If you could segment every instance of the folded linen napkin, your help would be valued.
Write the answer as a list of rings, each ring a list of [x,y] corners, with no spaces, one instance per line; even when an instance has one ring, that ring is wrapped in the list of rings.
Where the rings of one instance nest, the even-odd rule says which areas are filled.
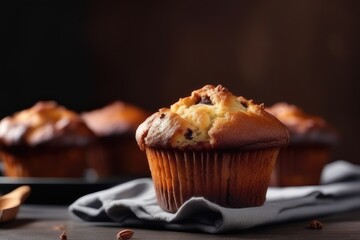
[[[154,228],[161,228],[182,231],[201,231],[209,233],[220,233],[228,231],[237,231],[257,226],[283,222],[287,221],[318,217],[327,214],[332,214],[353,209],[360,207],[360,167],[345,161],[340,160],[329,164],[325,167],[322,176],[322,185],[318,186],[289,187],[281,188],[269,187],[265,204],[259,207],[243,208],[224,208],[200,197],[191,198],[174,214],[163,211],[157,203],[152,180],[148,178],[138,179],[124,183],[109,189],[89,194],[82,197],[69,206],[69,211],[76,216],[86,221],[101,222],[115,222],[123,226]]]

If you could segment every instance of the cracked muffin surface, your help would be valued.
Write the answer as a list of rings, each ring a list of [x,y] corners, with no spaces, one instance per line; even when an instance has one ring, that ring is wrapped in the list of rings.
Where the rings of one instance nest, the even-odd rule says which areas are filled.
[[[290,143],[316,143],[328,145],[335,145],[339,140],[339,136],[336,129],[331,125],[322,117],[318,115],[308,113],[303,110],[299,107],[293,104],[289,104],[285,102],[279,102],[265,109],[265,110],[273,115],[277,118],[288,128],[290,135]]]
[[[94,134],[86,125],[78,115],[78,114],[58,104],[54,101],[40,101],[30,108],[22,110],[4,118],[0,122],[0,145],[5,148],[9,148],[21,146],[31,146],[56,144],[65,145],[84,145],[93,139]]]
[[[136,134],[137,141],[141,149],[145,149],[145,147],[166,148],[187,149],[191,150],[202,149],[253,149],[271,147],[276,147],[286,145],[289,137],[287,129],[279,120],[264,110],[263,104],[255,104],[252,100],[248,100],[241,96],[238,97],[234,95],[226,88],[220,85],[216,86],[211,85],[207,85],[202,88],[192,92],[191,96],[181,98],[169,108],[163,108],[152,115],[138,127]]]

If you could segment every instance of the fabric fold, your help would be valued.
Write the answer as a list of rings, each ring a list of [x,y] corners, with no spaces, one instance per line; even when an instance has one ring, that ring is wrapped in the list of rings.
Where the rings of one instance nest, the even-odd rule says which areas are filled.
[[[83,196],[69,206],[69,211],[82,220],[94,222],[115,222],[122,226],[133,226],[151,228],[160,228],[181,231],[200,231],[210,233],[218,233],[230,231],[238,231],[258,226],[317,217],[342,212],[360,207],[360,168],[346,161],[337,161],[328,165],[324,170],[322,179],[323,184],[316,186],[292,187],[281,188],[269,187],[265,204],[259,207],[245,208],[224,208],[201,197],[194,197],[185,202],[176,213],[169,213],[162,210],[157,203],[153,184],[151,178],[143,178],[130,181],[108,189]]]

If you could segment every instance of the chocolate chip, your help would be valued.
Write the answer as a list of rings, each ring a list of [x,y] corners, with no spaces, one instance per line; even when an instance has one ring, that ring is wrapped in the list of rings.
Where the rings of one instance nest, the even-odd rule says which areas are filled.
[[[193,131],[191,129],[187,129],[186,133],[184,135],[186,139],[191,140],[193,138],[192,133],[193,135]]]
[[[201,99],[198,100],[200,101],[195,104],[200,104],[213,105],[213,104],[209,96],[205,95],[206,96],[201,96]]]
[[[246,108],[248,108],[248,102],[243,100],[239,102]]]
[[[166,116],[165,115],[163,112],[160,116],[160,119],[162,119]]]

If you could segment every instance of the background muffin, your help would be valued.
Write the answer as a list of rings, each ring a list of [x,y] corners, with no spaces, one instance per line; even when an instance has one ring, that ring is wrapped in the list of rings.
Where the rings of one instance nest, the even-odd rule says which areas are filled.
[[[149,117],[137,130],[136,139],[141,149],[146,151],[160,207],[169,212],[175,212],[185,201],[194,196],[201,196],[224,207],[247,207],[263,205],[271,173],[280,147],[286,145],[288,141],[288,133],[286,127],[274,117],[265,111],[262,105],[258,105],[242,97],[237,97],[221,85],[217,86],[207,85],[200,89],[193,91],[191,96],[181,99],[169,108],[163,108]]]
[[[320,178],[323,167],[331,160],[331,151],[338,141],[338,136],[334,128],[327,123],[322,117],[305,113],[304,111],[297,106],[285,103],[277,103],[266,110],[276,117],[288,127],[290,134],[290,141],[289,145],[281,149],[270,183],[273,186],[287,186],[318,185],[320,182]]]
[[[99,177],[130,176],[150,176],[150,173],[146,157],[138,147],[135,138],[135,132],[140,123],[141,123],[150,115],[144,110],[131,104],[119,101],[115,101],[105,107],[88,112],[83,113],[82,117],[87,124],[95,133],[97,137],[97,144],[92,150],[91,156],[89,159],[89,164],[97,173]]]
[[[94,139],[94,134],[76,113],[65,108],[52,101],[39,102],[30,108],[21,111],[2,119],[0,123],[0,136],[1,158],[4,164],[4,175],[12,177],[82,177],[86,166],[86,154],[83,148]]]

